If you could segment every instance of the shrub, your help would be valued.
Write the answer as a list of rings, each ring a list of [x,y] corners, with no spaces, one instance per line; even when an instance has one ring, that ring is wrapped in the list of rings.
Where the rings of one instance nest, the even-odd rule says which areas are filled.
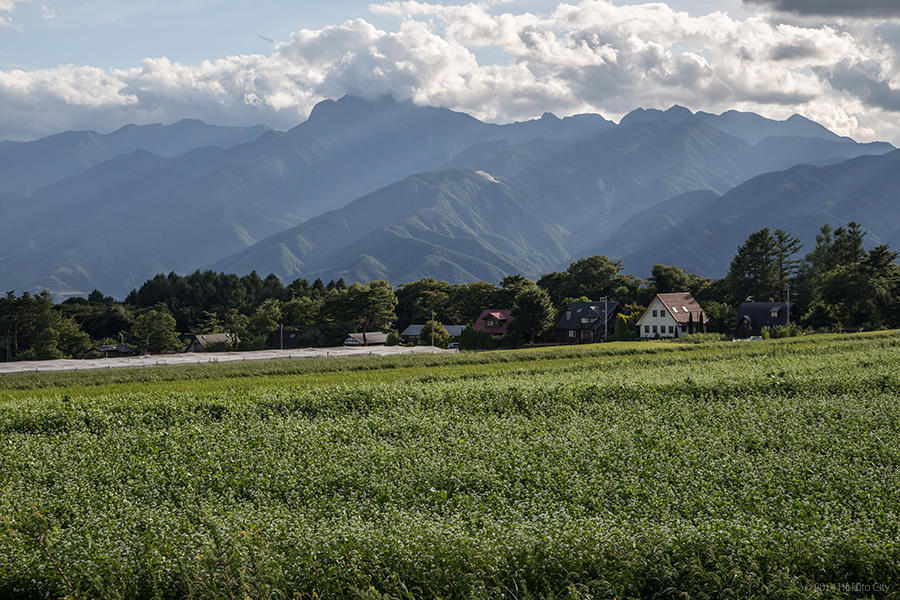
[[[495,342],[494,338],[489,332],[477,331],[471,327],[467,327],[461,334],[459,339],[460,349],[467,350],[488,350],[494,348]]]
[[[772,338],[782,338],[795,337],[806,334],[806,330],[796,323],[791,323],[787,325],[776,326],[771,329],[770,333]]]

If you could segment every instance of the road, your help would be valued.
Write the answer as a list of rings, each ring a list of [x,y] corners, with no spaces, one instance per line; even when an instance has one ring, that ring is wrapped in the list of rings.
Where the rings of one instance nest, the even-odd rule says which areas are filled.
[[[310,348],[287,350],[270,350],[235,352],[164,354],[115,358],[27,361],[0,363],[0,374],[10,373],[87,370],[135,367],[149,367],[161,365],[195,364],[285,359],[331,358],[370,355],[383,356],[405,354],[442,353],[454,353],[458,350],[446,350],[425,346],[382,346],[352,347],[343,346],[327,348]]]

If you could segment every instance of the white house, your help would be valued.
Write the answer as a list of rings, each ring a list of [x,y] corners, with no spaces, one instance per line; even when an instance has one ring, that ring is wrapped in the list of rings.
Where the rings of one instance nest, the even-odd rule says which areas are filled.
[[[685,292],[657,294],[636,324],[639,330],[641,338],[672,338],[679,337],[689,331],[690,323],[702,330],[703,324],[708,321],[700,306],[690,293]]]

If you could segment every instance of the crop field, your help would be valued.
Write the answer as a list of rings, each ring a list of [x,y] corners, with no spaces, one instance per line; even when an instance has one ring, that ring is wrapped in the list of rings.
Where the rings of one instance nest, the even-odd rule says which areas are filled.
[[[0,378],[0,598],[860,598],[900,597],[900,336],[895,333],[816,336],[752,343],[630,343],[507,352],[209,365],[119,371],[9,375]]]

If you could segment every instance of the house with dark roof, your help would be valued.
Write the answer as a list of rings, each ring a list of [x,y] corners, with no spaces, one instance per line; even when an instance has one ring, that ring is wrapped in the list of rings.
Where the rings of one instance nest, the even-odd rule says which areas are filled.
[[[237,335],[230,333],[216,333],[214,334],[197,334],[192,336],[186,352],[203,352],[226,349],[232,349],[238,344],[240,340]]]
[[[411,324],[400,333],[399,336],[403,342],[418,344],[421,333],[425,326],[424,324]],[[458,338],[466,327],[466,325],[443,325],[443,328],[447,331],[451,338]]]
[[[701,307],[691,294],[687,292],[657,294],[636,323],[641,339],[666,338],[676,338],[692,331],[702,331],[708,320]]]
[[[507,329],[511,320],[511,309],[484,309],[472,326],[475,331],[490,333],[493,336],[497,338],[501,337],[506,334]]]
[[[103,354],[103,358],[111,358],[132,356],[136,354],[135,349],[125,344],[112,344],[110,345],[99,345],[92,348],[91,351]]]
[[[616,316],[623,311],[621,305],[615,301],[604,301],[592,302],[576,301],[569,305],[554,329],[558,342],[565,344],[590,343],[605,341],[614,331],[614,324]]]
[[[735,327],[735,337],[740,339],[761,335],[763,329],[778,326],[788,325],[799,320],[799,310],[796,304],[785,302],[743,302],[738,309],[738,318]]]

